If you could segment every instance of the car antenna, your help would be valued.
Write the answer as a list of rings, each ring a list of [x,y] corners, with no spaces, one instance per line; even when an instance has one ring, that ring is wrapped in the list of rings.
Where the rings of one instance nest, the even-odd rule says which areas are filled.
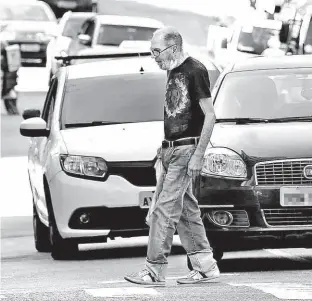
[[[140,73],[144,72],[143,66],[141,64]],[[139,51],[138,54],[139,58],[141,58],[140,53]]]

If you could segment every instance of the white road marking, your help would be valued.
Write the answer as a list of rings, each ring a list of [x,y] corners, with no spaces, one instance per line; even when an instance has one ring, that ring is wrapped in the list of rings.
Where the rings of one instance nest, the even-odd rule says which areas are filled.
[[[27,155],[22,157],[4,157],[0,159],[0,184],[1,182],[0,197],[1,200],[0,205],[0,213],[1,217],[26,216],[32,216],[32,201],[31,190],[29,185],[27,169],[28,161]]]
[[[120,279],[118,280],[113,280],[101,281],[98,283],[103,284],[114,284],[125,283],[129,283],[129,282],[125,280]],[[181,276],[174,276],[166,277],[166,280],[177,280],[184,277],[183,275]],[[241,275],[238,273],[221,273],[221,277],[224,276],[234,276]]]
[[[270,294],[280,299],[285,300],[294,300],[298,299],[303,300],[312,300],[312,287],[304,284],[288,283],[243,283],[239,284],[235,283],[227,283],[231,285],[238,287],[245,286],[260,290],[265,293]]]
[[[5,299],[8,298],[3,295],[0,295],[0,299]]]
[[[270,253],[279,257],[287,258],[294,261],[305,262],[310,262],[310,260],[306,259],[303,257],[299,255],[292,254],[286,251],[278,249],[263,249],[266,251]]]
[[[134,287],[126,287],[122,288],[108,288],[88,289],[83,290],[90,295],[94,297],[123,297],[121,298],[127,297],[142,296],[142,295],[153,296],[159,295],[159,292],[152,288]]]

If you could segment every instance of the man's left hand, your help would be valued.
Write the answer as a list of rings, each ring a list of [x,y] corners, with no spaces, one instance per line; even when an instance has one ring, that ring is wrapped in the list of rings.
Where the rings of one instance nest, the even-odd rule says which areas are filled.
[[[188,175],[193,178],[199,175],[201,170],[202,170],[203,162],[203,157],[204,156],[198,155],[195,153],[194,153],[191,158],[188,165]]]

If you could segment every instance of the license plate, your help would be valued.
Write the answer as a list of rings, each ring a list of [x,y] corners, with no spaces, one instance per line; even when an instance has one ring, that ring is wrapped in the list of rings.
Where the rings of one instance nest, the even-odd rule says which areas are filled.
[[[21,61],[20,48],[18,45],[10,45],[5,48],[7,56],[8,66],[9,72],[13,72],[18,70],[21,65]]]
[[[57,4],[58,7],[62,8],[71,9],[75,9],[77,7],[77,3],[74,1],[58,1]]]
[[[36,44],[22,44],[21,46],[21,50],[25,52],[39,52],[40,50],[40,45]]]
[[[152,201],[153,195],[154,192],[152,191],[143,191],[139,193],[139,203],[141,208],[149,208],[150,205]]]
[[[311,186],[307,187],[299,186],[295,186],[297,187],[281,187],[280,192],[280,205],[284,207],[303,207],[312,206],[312,188]]]

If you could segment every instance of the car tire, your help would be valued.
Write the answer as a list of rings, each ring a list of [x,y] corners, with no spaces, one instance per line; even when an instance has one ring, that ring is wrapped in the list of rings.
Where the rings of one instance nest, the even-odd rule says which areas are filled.
[[[41,221],[39,217],[36,209],[34,204],[33,209],[33,223],[34,237],[35,247],[38,252],[50,252],[51,250],[51,246],[49,236],[49,230]]]
[[[49,221],[49,239],[51,246],[51,257],[55,260],[66,260],[75,258],[78,254],[79,250],[78,247],[78,243],[67,239],[63,239],[60,234],[57,227],[53,210],[52,203],[48,186],[45,182],[45,193],[48,211]]]
[[[223,256],[223,252],[222,250],[218,248],[214,248],[213,251],[213,257],[217,262],[221,261],[221,260]],[[192,271],[193,269],[192,264],[188,256],[187,257],[187,265],[189,270]]]

